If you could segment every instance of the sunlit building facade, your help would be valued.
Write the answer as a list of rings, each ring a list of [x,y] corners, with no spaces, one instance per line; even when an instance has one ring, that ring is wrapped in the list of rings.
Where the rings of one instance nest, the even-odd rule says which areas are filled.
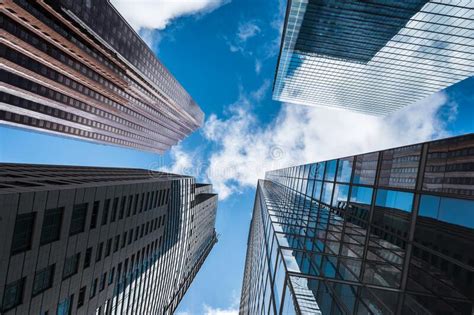
[[[217,205],[217,195],[213,193],[211,185],[196,183],[192,177],[135,169],[14,164],[0,164],[0,315],[25,314],[55,314],[59,315],[82,314],[173,314],[182,298],[216,242],[215,222]]]
[[[0,120],[1,124],[85,140],[159,153],[163,152],[201,126],[204,118],[203,112],[179,83],[116,10],[108,0],[46,0],[38,1],[16,0],[0,1],[1,44],[0,49]]]
[[[469,0],[445,1],[414,0],[410,1],[382,0],[377,1],[289,0],[287,9],[272,97],[276,100],[306,105],[346,109],[373,115],[386,115],[473,75],[474,71],[474,2]]]
[[[239,314],[472,314],[474,310],[474,134],[456,137],[267,172],[265,180],[259,180],[250,230]]]

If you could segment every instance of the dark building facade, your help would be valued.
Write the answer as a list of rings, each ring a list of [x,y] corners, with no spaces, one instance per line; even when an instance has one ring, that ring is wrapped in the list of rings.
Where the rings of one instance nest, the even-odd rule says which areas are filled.
[[[166,150],[202,125],[204,114],[179,83],[107,0],[43,0],[39,1],[7,0],[0,3],[1,42],[0,47],[0,123],[55,134],[160,153]]]
[[[192,177],[135,169],[13,164],[0,164],[0,314],[10,315],[17,314],[172,314],[217,240],[214,227],[217,205],[217,195],[212,192],[212,185],[196,184]]]
[[[474,311],[474,134],[456,137],[267,172],[266,180],[259,180],[250,230],[240,308],[240,314],[470,314]]]
[[[395,0],[356,1],[324,0],[288,0],[287,9],[273,91],[273,99],[282,101],[313,106],[324,106],[350,110],[373,115],[386,115],[473,75],[474,65],[471,61],[474,57],[472,46],[474,42],[474,3],[470,0],[451,2],[420,0],[399,1]]]

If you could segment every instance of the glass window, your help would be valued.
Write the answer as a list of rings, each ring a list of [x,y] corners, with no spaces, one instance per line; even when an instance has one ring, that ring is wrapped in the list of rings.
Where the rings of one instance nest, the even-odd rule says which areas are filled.
[[[353,202],[361,204],[371,204],[373,189],[368,187],[357,186],[353,186],[352,189],[350,201]]]
[[[422,195],[421,197],[419,211],[419,216],[431,217],[440,221],[469,228],[474,230],[474,201],[470,200],[440,197],[429,195]]]
[[[63,212],[63,208],[57,208],[51,209],[45,211],[42,228],[40,240],[40,244],[42,245],[50,243],[54,241],[59,240],[60,236],[62,220]]]
[[[377,167],[378,157],[378,152],[374,153],[371,153],[358,156],[356,158],[354,174],[353,183],[356,184],[373,185],[375,180],[375,176]]]
[[[322,180],[324,175],[324,171],[326,162],[320,162],[316,164],[315,175],[316,179]]]
[[[387,208],[400,209],[411,213],[413,201],[413,193],[407,192],[388,190],[382,189],[378,189],[377,194],[376,201],[376,205]]]
[[[67,258],[66,258],[63,271],[63,279],[65,279],[77,273],[80,257],[80,253],[74,255]]]
[[[313,198],[317,200],[320,200],[321,197],[322,183],[321,181],[316,181],[313,193]]]
[[[97,221],[99,208],[99,202],[97,201],[95,202],[94,203],[93,210],[92,212],[90,224],[90,229],[95,229],[97,225]]]
[[[324,185],[321,201],[329,205],[331,204],[331,201],[334,184],[325,182]]]
[[[57,313],[57,315],[69,315],[71,314],[71,310],[73,299],[73,295],[71,295],[71,296],[65,299],[58,304]]]
[[[382,163],[380,173],[379,186],[385,186],[392,187],[413,189],[415,188],[422,145],[416,145],[412,146],[404,147],[384,151],[382,154]]]
[[[332,205],[340,208],[344,208],[347,202],[348,198],[349,189],[349,185],[340,184],[336,184],[335,187],[335,191],[333,199]]]
[[[336,170],[337,164],[337,160],[333,160],[331,161],[327,161],[326,163],[326,167],[325,180],[330,181],[334,181]]]
[[[74,206],[71,219],[70,230],[70,236],[80,233],[84,231],[85,222],[87,214],[87,208],[88,204],[87,203],[83,203],[83,204],[74,205]]]
[[[352,171],[353,157],[348,157],[350,158],[344,158],[339,160],[337,170],[337,175],[336,179],[338,182],[342,182],[349,183],[351,178]]]
[[[31,249],[31,243],[36,213],[32,212],[33,213],[28,213],[17,215],[15,225],[12,241],[11,250],[13,254],[25,251]]]
[[[2,309],[5,313],[8,310],[13,308],[22,303],[23,293],[24,284],[25,278],[16,281],[8,284],[5,287],[5,289],[3,297]]]
[[[33,286],[32,296],[35,296],[44,291],[50,288],[52,285],[54,273],[54,265],[55,267],[54,263],[53,265],[47,267],[37,272],[34,279]]]

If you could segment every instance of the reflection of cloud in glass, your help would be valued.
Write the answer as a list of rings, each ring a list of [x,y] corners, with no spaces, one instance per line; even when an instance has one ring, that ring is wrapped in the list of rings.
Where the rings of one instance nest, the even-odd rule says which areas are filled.
[[[308,105],[320,105],[348,109],[378,115],[384,115],[417,101],[435,92],[473,75],[474,71],[473,35],[474,23],[473,15],[474,2],[462,1],[456,4],[427,3],[420,12],[416,13],[398,33],[366,63],[307,52],[298,52],[294,50],[300,31],[301,24],[307,5],[296,0],[291,8],[278,68],[273,97],[278,100]],[[367,35],[367,41],[371,40]]]

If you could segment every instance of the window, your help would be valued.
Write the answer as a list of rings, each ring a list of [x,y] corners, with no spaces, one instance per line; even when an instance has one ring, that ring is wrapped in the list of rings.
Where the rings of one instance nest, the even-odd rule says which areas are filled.
[[[94,297],[96,295],[98,280],[96,277],[93,282],[91,288],[90,295],[90,299]]]
[[[127,238],[127,232],[124,232],[122,236],[122,243],[121,248],[124,248],[126,244]]]
[[[105,257],[108,257],[109,256],[111,252],[112,242],[112,238],[108,239],[107,242],[105,252]]]
[[[84,265],[83,269],[85,269],[89,267],[90,265],[92,251],[92,247],[88,247],[90,248],[87,248],[85,254]]]
[[[102,216],[101,225],[103,226],[107,224],[108,218],[109,209],[105,207],[104,207]]]
[[[95,261],[97,262],[101,260],[102,256],[103,246],[103,242],[101,242],[98,247],[96,254],[96,258]]]
[[[126,204],[126,198],[127,197],[123,196],[121,201],[121,205],[119,214],[119,218],[118,218],[119,220],[123,219],[124,215],[125,208]]]
[[[71,236],[80,233],[84,231],[84,227],[87,214],[87,208],[88,204],[86,203],[82,203],[84,204],[75,205],[73,209],[70,227],[70,231],[69,235]]]
[[[2,311],[6,312],[8,310],[13,308],[22,303],[23,293],[24,284],[25,278],[21,279],[6,285],[5,288],[3,299],[2,307]]]
[[[95,229],[97,225],[97,221],[99,208],[99,201],[95,201],[94,204],[92,213],[91,218],[90,225],[90,229]]]
[[[57,208],[51,209],[45,211],[42,228],[40,240],[40,244],[43,245],[59,240],[60,236],[62,220],[63,212],[63,208]]]
[[[114,252],[118,251],[119,245],[120,235],[118,235],[115,237],[114,248]]]
[[[107,272],[105,272],[101,277],[99,288],[99,291],[103,291],[105,287],[107,276]]]
[[[58,304],[57,313],[57,315],[70,315],[73,302],[73,295],[71,295],[71,296],[65,299]]]
[[[85,297],[86,286],[85,286],[80,289],[78,297],[78,301],[77,308],[81,308],[79,307],[83,306]]]
[[[387,208],[399,209],[404,211],[411,212],[412,208],[413,198],[413,193],[408,192],[396,191],[392,190],[378,189],[376,199],[376,205]]]
[[[353,202],[361,204],[371,204],[372,196],[373,189],[371,188],[359,186],[353,186],[352,188],[352,192],[351,196],[350,201]]]
[[[17,215],[14,230],[12,241],[11,250],[12,254],[14,254],[28,250],[31,248],[31,242],[33,231],[36,212],[31,212],[33,213],[29,213]]]
[[[119,201],[118,198],[115,198],[113,204],[113,206],[111,218],[111,222],[115,222],[117,214],[118,204]]]
[[[52,265],[47,267],[43,269],[42,269],[35,274],[33,285],[32,296],[35,296],[50,288],[52,285],[54,273],[54,269],[55,265],[54,264]]]
[[[108,285],[111,285],[113,282],[115,270],[115,268],[114,266],[109,274],[108,281]]]
[[[63,271],[63,279],[65,279],[77,273],[80,259],[80,253],[78,253],[74,255],[67,258],[66,258]]]

